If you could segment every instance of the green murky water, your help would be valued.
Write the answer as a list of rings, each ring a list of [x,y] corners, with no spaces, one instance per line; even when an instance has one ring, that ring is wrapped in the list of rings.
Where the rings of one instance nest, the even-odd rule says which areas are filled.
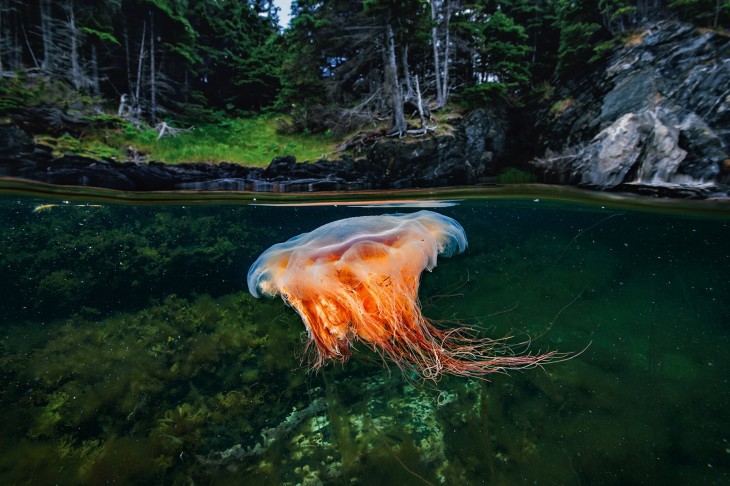
[[[40,194],[46,188],[14,186],[0,198],[0,478],[2,484],[521,484],[727,484],[730,480],[730,210],[707,203],[642,205],[629,200],[556,192],[545,194],[492,190],[387,195],[391,198],[418,199],[395,207],[344,202],[304,206],[254,206],[253,196],[116,196],[112,193]],[[583,352],[570,360],[531,370],[491,376],[488,382],[452,376],[427,384],[384,364],[379,356],[362,349],[348,362],[311,373],[303,352],[306,338],[300,318],[279,300],[255,300],[245,290],[245,276],[251,262],[270,245],[339,218],[409,211],[445,200],[432,209],[459,220],[466,230],[470,246],[464,254],[441,260],[434,272],[423,275],[420,295],[425,315],[434,320],[478,326],[485,336],[532,340],[530,349]],[[258,202],[312,203],[307,200],[258,196]]]

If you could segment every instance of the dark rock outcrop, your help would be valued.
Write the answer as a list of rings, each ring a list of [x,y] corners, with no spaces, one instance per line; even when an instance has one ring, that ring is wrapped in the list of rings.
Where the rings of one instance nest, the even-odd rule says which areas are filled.
[[[371,176],[389,179],[395,188],[418,187],[430,187],[472,184],[481,180],[486,176],[495,174],[498,162],[505,150],[507,126],[505,112],[498,110],[477,109],[460,119],[450,133],[413,139],[381,139],[367,151],[368,170]]]
[[[91,186],[130,191],[159,190],[243,190],[269,192],[379,189],[443,186],[475,183],[496,170],[494,164],[505,148],[506,128],[503,116],[482,108],[451,123],[449,133],[438,135],[428,134],[418,138],[398,139],[379,139],[360,159],[344,156],[337,160],[297,163],[294,157],[276,157],[266,169],[246,167],[231,163],[209,164],[202,163],[169,165],[158,163],[117,162],[109,159],[97,160],[71,153],[55,159],[47,147],[34,145],[29,135],[15,125],[0,126],[0,176],[20,178],[61,185]]]
[[[646,30],[634,45],[625,47],[616,52],[607,63],[581,82],[562,88],[549,108],[544,109],[537,122],[538,143],[540,156],[530,163],[543,173],[545,181],[589,186],[604,189],[651,186],[712,188],[730,183],[730,38],[714,32],[702,32],[687,24],[664,22]]]

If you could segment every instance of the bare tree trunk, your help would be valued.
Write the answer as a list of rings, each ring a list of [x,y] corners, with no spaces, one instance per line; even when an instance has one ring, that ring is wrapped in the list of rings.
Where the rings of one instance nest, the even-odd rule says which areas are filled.
[[[439,107],[444,107],[447,102],[449,94],[449,68],[450,60],[449,56],[450,36],[450,28],[451,6],[450,0],[446,0],[445,34],[444,51],[444,56],[442,75],[442,91],[441,93],[442,97],[438,103]]]
[[[431,5],[432,19],[432,31],[431,29],[434,61],[434,70],[436,90],[436,95],[437,103],[439,103],[442,98],[442,86],[440,69],[439,50],[438,21],[438,8],[441,2],[436,0],[432,0],[430,3]]]
[[[408,44],[402,48],[402,54],[401,59],[402,59],[404,82],[406,89],[405,100],[411,100],[415,97],[411,74],[410,73],[408,55]]]
[[[8,0],[0,0],[0,77],[4,73],[6,68],[10,70],[14,51],[17,47],[18,33],[18,26],[13,27],[13,21],[8,19],[12,14],[12,8],[9,4]],[[13,39],[13,31],[15,31],[15,39]]]
[[[447,102],[449,94],[449,77],[450,59],[449,55],[450,41],[450,19],[452,10],[450,0],[431,0],[432,20],[433,24],[431,33],[432,37],[434,64],[434,70],[436,86],[436,99],[438,108],[445,106]],[[439,25],[443,26],[443,40],[439,35]],[[439,52],[441,47],[442,54]]]
[[[84,78],[79,59],[79,32],[76,26],[73,2],[68,2],[67,6],[68,26],[70,41],[71,80],[73,85],[77,90],[84,86]]]
[[[715,9],[713,22],[712,26],[713,28],[717,28],[718,26],[719,18],[722,7],[722,3],[721,0],[716,0],[715,5]]]
[[[142,78],[142,69],[144,57],[145,49],[146,23],[146,21],[143,25],[142,37],[140,43],[140,51],[138,59],[137,76],[135,87],[134,104],[138,107],[140,102],[140,98]]]
[[[43,60],[41,64],[42,69],[47,72],[51,71],[54,63],[53,64],[52,46],[53,42],[52,23],[51,0],[40,0],[40,15],[41,31],[43,50]]]
[[[124,40],[125,58],[126,68],[127,86],[126,91],[131,94],[133,87],[131,69],[131,53],[129,43],[129,37],[126,19],[123,23],[123,34]]]
[[[118,109],[118,116],[123,117],[128,111],[127,98],[127,94],[122,94],[120,98],[120,101]]]
[[[17,15],[11,1],[5,0],[0,0],[0,77],[4,73],[6,69],[11,71],[18,66],[18,55],[17,51],[19,50],[18,33],[19,29]]]
[[[13,25],[13,35],[12,52],[13,66],[14,70],[18,70],[22,68],[24,64],[23,65],[22,50],[20,40],[20,31],[22,27],[19,18],[17,11],[13,11],[13,16],[14,22],[10,25]],[[33,63],[37,66],[37,61]]]
[[[5,37],[5,32],[3,28],[3,16],[5,9],[5,1],[0,0],[0,78],[4,72],[3,59],[3,49],[4,45],[3,41]]]
[[[96,95],[100,95],[100,84],[98,66],[98,59],[96,45],[92,45],[91,58],[91,66],[92,76],[91,83],[92,92]]]
[[[417,75],[415,78],[415,83],[417,98],[417,102],[418,110],[421,122],[421,129],[426,129],[426,121],[424,112],[419,79]]]
[[[155,44],[154,21],[154,12],[150,16],[150,118],[152,122],[156,121],[157,105],[157,92],[155,66]]]
[[[42,70],[42,64],[39,64],[37,59],[34,53],[26,32],[24,26],[21,25],[22,30],[23,28],[23,33],[25,41],[26,44],[30,55],[36,68],[41,68]],[[18,62],[18,66],[20,66],[20,62]]]
[[[385,78],[385,83],[390,92],[391,104],[393,112],[393,133],[400,136],[405,134],[407,127],[404,114],[403,101],[398,75],[395,50],[395,37],[390,21],[386,26],[386,55]]]

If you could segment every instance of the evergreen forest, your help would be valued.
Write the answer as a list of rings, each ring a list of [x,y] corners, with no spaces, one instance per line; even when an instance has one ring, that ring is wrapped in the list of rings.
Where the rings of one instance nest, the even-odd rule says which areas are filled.
[[[700,27],[721,30],[730,26],[730,0],[356,0],[294,0],[290,24],[282,27],[279,9],[269,0],[0,0],[0,110],[7,116],[37,120],[66,129],[76,123],[114,123],[114,117],[139,126],[171,128],[271,113],[281,115],[276,129],[291,134],[324,134],[342,136],[367,124],[387,120],[389,134],[404,134],[419,120],[423,131],[431,114],[448,106],[474,107],[499,101],[515,105],[548,92],[557,80],[578,76],[638,29],[668,18],[689,21]]]

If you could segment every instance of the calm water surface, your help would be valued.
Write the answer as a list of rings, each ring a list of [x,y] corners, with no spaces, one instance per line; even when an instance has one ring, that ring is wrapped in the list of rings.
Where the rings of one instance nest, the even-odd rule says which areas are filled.
[[[255,205],[250,195],[214,201],[184,195],[160,196],[153,202],[111,200],[77,193],[43,198],[17,188],[0,198],[0,480],[1,484],[506,484],[728,484],[730,480],[730,245],[730,211],[701,203],[660,208],[624,200],[556,200],[555,195],[477,191],[421,195],[421,200],[392,207],[383,204]],[[305,329],[296,313],[279,300],[253,299],[244,287],[247,268],[270,245],[343,217],[415,211],[424,205],[458,220],[466,230],[470,246],[464,254],[444,259],[422,279],[420,296],[425,316],[446,325],[469,324],[493,338],[512,336],[514,344],[530,340],[529,350],[581,353],[570,360],[531,370],[488,376],[489,381],[450,376],[434,383],[403,373],[363,347],[347,363],[309,372]]]

